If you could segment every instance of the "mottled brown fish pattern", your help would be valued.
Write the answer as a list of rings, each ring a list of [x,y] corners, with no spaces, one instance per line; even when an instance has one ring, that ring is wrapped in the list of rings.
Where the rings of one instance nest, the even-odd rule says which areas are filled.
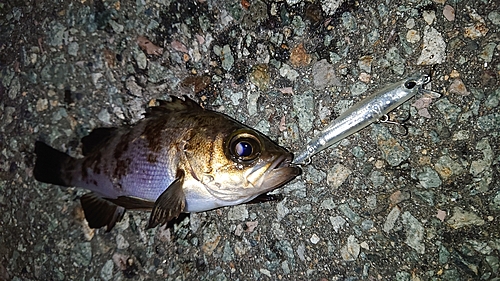
[[[262,134],[221,113],[204,109],[188,97],[180,98],[172,96],[170,101],[157,100],[157,106],[147,108],[145,117],[134,125],[115,128],[98,128],[82,139],[82,158],[74,158],[39,141],[35,143],[36,162],[33,174],[38,181],[64,186],[78,186],[92,191],[81,198],[81,203],[90,226],[94,228],[106,226],[109,231],[123,215],[125,209],[152,210],[148,227],[166,223],[183,212],[197,212],[249,202],[285,184],[301,173],[300,169],[292,163],[293,155]]]

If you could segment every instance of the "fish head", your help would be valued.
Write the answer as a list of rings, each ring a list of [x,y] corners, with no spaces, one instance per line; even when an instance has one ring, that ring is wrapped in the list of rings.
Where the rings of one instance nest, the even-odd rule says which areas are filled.
[[[217,201],[220,206],[236,205],[250,201],[259,195],[273,190],[292,180],[301,173],[301,169],[292,163],[293,154],[278,145],[262,134],[252,129],[238,126],[240,128],[222,129],[212,138],[203,138],[200,134],[200,139],[196,142],[199,148],[207,149],[199,149],[197,153],[191,153],[188,159],[192,177],[198,180],[210,195]]]

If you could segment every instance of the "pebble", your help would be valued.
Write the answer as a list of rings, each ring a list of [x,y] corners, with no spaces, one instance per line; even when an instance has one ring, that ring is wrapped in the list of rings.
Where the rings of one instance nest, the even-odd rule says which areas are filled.
[[[109,23],[115,33],[122,33],[124,30],[124,26],[120,24],[113,20],[110,20]]]
[[[299,122],[299,126],[302,131],[307,132],[311,130],[313,125],[313,121],[315,117],[314,114],[314,100],[313,95],[314,95],[312,91],[307,91],[302,94],[294,95],[293,98],[293,106],[295,110],[295,113],[297,117]]]
[[[457,229],[468,226],[476,225],[474,226],[480,226],[485,224],[485,221],[482,219],[476,214],[472,212],[465,211],[461,208],[459,207],[455,207],[453,211],[453,215],[449,218],[447,222],[452,228]]]
[[[335,75],[335,71],[333,65],[329,63],[325,58],[315,63],[312,68],[313,82],[316,88],[319,89],[326,87],[333,86],[341,86],[339,78]]]
[[[357,30],[357,25],[355,17],[349,12],[344,12],[341,17],[342,21],[342,25],[348,30],[346,31],[352,32]]]
[[[78,56],[79,44],[76,42],[71,42],[68,46],[68,54],[72,56]]]
[[[281,76],[286,78],[293,82],[294,81],[296,80],[299,75],[299,73],[295,70],[291,68],[288,64],[283,63],[283,64],[279,71]]]
[[[290,63],[295,67],[300,67],[308,65],[311,62],[312,58],[310,54],[308,54],[303,45],[303,43],[300,43],[295,47],[291,50],[290,57]]]
[[[320,206],[320,208],[331,210],[333,210],[336,206],[336,205],[333,199],[332,198],[328,198],[328,199],[323,200]]]
[[[410,150],[404,145],[400,143],[389,133],[389,129],[385,126],[377,124],[372,124],[372,139],[376,142],[378,147],[382,152],[382,157],[386,160],[389,165],[393,166],[397,166],[407,159],[410,155]]]
[[[313,244],[317,244],[320,240],[319,236],[317,234],[313,234],[310,239],[310,242]]]
[[[493,11],[489,13],[487,17],[494,25],[500,26],[500,12],[496,11]]]
[[[385,56],[387,60],[391,64],[391,68],[396,74],[401,75],[404,73],[405,67],[405,59],[403,59],[399,53],[398,49],[395,47],[391,47],[388,51]]]
[[[339,163],[337,163],[328,171],[327,176],[327,182],[331,187],[336,188],[340,187],[352,172],[350,169],[343,165]]]
[[[323,11],[328,15],[333,15],[337,10],[344,1],[345,3],[345,0],[324,0],[320,2],[322,6]]]
[[[221,239],[221,237],[219,233],[217,228],[217,224],[212,223],[203,228],[203,243],[201,248],[205,254],[210,255],[213,253],[219,243]]]
[[[424,227],[423,227],[422,223],[413,216],[412,216],[410,212],[404,212],[402,215],[403,224],[405,225],[406,235],[406,239],[405,243],[409,246],[415,250],[420,254],[425,254],[425,246],[422,241],[424,237],[425,231]]]
[[[388,233],[393,229],[398,218],[401,212],[399,208],[400,207],[394,206],[387,216],[382,229],[383,229],[384,232]]]
[[[455,19],[455,10],[452,6],[448,5],[445,5],[443,9],[443,14],[445,18],[449,21],[454,21]]]
[[[490,114],[478,117],[477,124],[477,126],[481,129],[485,131],[496,131],[500,130],[500,113],[494,113]]]
[[[336,216],[334,217],[330,216],[329,219],[332,225],[334,230],[338,233],[339,229],[343,227],[343,225],[347,222],[344,218],[340,216]]]
[[[456,122],[458,117],[461,112],[461,108],[460,107],[453,104],[446,98],[442,98],[437,101],[436,101],[435,105],[441,114],[443,115],[444,119],[448,125],[452,125]]]
[[[468,26],[464,28],[464,37],[469,38],[473,40],[475,40],[486,35],[489,30],[485,25],[483,22],[476,22],[475,24]]]
[[[17,97],[21,90],[21,85],[18,76],[16,76],[11,80],[9,89],[8,90],[8,94],[9,98],[13,100]]]
[[[462,174],[463,170],[462,166],[458,163],[453,160],[450,156],[446,155],[440,157],[437,161],[434,166],[434,168],[438,173],[443,180],[445,180],[445,181],[453,176],[456,176]],[[466,140],[467,138],[468,140],[468,134],[467,136]]]
[[[116,240],[117,248],[123,250],[123,249],[127,249],[129,247],[129,243],[128,242],[122,234],[118,234],[116,237]]]
[[[442,182],[437,172],[430,167],[425,165],[424,170],[424,171],[418,174],[417,177],[418,178],[421,185],[425,188],[432,188],[439,187],[442,183]]]
[[[364,83],[360,81],[356,81],[350,88],[350,91],[353,96],[357,96],[362,94],[366,92],[368,90],[368,86]]]
[[[410,43],[415,43],[419,42],[421,38],[418,32],[418,31],[411,29],[410,31],[409,29],[406,35],[406,40]]]
[[[350,235],[347,240],[347,243],[341,248],[340,253],[343,260],[348,261],[355,261],[358,257],[360,253],[361,248],[357,240],[354,235]]]
[[[423,43],[423,48],[420,56],[417,61],[417,65],[430,65],[439,64],[443,62],[445,58],[446,54],[446,44],[441,34],[437,30],[430,26],[426,26],[424,30]]]
[[[494,52],[497,45],[497,44],[493,42],[489,42],[491,43],[486,44],[483,50],[479,55],[479,57],[487,63],[491,62],[493,57]]]
[[[38,99],[38,100],[36,104],[36,111],[39,112],[46,110],[48,107],[48,100],[43,98],[42,98]]]
[[[450,86],[449,85],[448,92],[449,92],[453,94],[458,94],[462,96],[465,96],[470,94],[465,85],[460,78],[456,78],[456,80],[455,78]]]
[[[83,243],[78,243],[74,246],[72,250],[73,250],[72,258],[74,262],[77,266],[83,266],[85,267],[89,265],[92,259],[92,247],[90,242],[81,242]]]
[[[286,204],[286,197],[285,199],[281,201],[277,204],[276,205],[277,216],[277,220],[280,221],[287,215],[291,212],[289,208],[287,208],[285,204]]]
[[[352,222],[355,224],[356,224],[361,220],[360,216],[351,209],[348,205],[349,204],[340,204],[338,208],[338,210]]]
[[[270,79],[269,66],[266,64],[258,64],[254,66],[253,66],[250,73],[249,78],[250,82],[251,82],[256,85],[259,89],[263,91],[267,89],[269,85]]]
[[[101,279],[107,281],[112,279],[113,275],[113,271],[114,265],[113,260],[107,260],[103,267],[102,268],[100,274]]]
[[[374,187],[378,187],[382,185],[383,184],[385,180],[385,176],[379,171],[376,170],[372,172],[370,176],[370,179],[373,184]]]
[[[435,11],[431,10],[424,10],[423,12],[423,16],[424,20],[428,25],[432,25],[432,24],[436,18]]]
[[[242,221],[246,220],[249,216],[248,210],[246,206],[247,205],[239,205],[229,208],[227,215],[228,219],[228,220],[235,221]]]
[[[234,63],[234,58],[232,54],[232,51],[229,45],[225,44],[222,48],[220,46],[216,45],[215,45],[213,49],[215,54],[219,56],[222,63],[222,68],[227,71],[231,70],[232,67]]]

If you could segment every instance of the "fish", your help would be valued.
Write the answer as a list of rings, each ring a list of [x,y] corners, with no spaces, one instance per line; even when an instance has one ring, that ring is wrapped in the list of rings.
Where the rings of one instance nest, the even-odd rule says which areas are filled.
[[[109,232],[123,216],[126,210],[151,210],[147,228],[163,225],[176,218],[182,213],[199,212],[246,203],[265,201],[274,197],[266,194],[280,187],[301,174],[301,168],[292,163],[293,154],[261,133],[222,113],[206,109],[186,96],[182,98],[170,96],[170,100],[159,100],[146,110],[145,117],[133,125],[95,129],[88,135],[82,138],[82,157],[75,158],[40,141],[35,142],[36,159],[33,171],[34,178],[41,182],[67,187],[75,186],[89,190],[80,200],[87,222],[91,228],[105,227]]]
[[[407,78],[388,85],[377,91],[348,109],[326,127],[300,150],[296,154],[294,161],[295,164],[306,165],[310,163],[310,158],[314,155],[371,124],[382,119],[387,114],[414,96],[418,93],[427,94],[431,97],[438,98],[440,94],[430,90],[425,89],[424,85],[428,84],[431,80],[429,75],[418,72]],[[384,118],[387,122],[388,117]]]

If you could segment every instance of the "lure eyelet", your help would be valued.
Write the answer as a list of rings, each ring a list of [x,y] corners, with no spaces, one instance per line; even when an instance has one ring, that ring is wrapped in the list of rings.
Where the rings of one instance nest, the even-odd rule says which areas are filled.
[[[414,88],[417,84],[415,81],[411,80],[406,82],[405,83],[404,85],[406,89],[410,89],[410,90]]]

